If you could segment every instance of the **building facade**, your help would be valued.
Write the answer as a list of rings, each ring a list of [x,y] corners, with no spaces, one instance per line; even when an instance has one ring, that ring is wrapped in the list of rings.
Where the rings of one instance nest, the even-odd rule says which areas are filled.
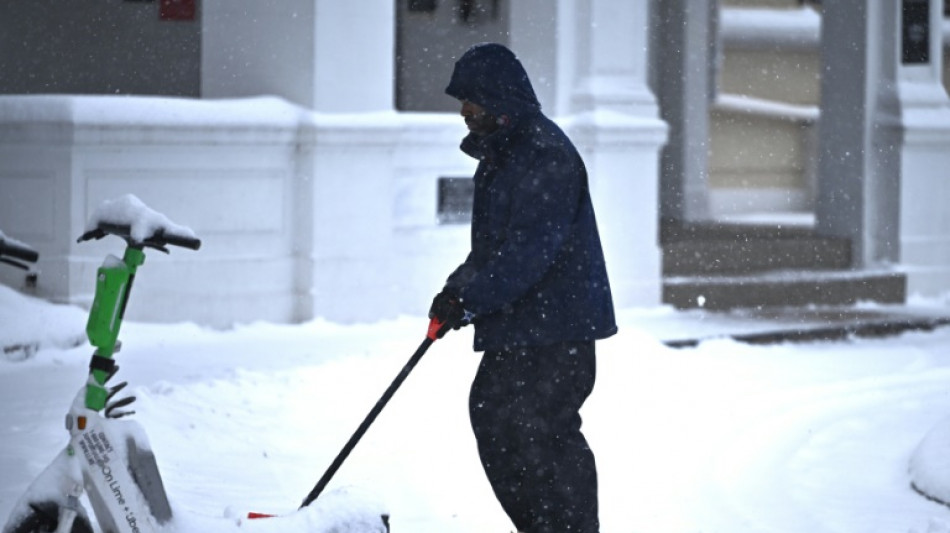
[[[788,1],[761,2],[572,0],[413,0],[350,2],[327,0],[180,0],[172,2],[91,1],[80,13],[63,11],[56,0],[0,5],[0,68],[11,75],[0,79],[0,231],[34,245],[41,253],[35,293],[59,301],[89,303],[94,271],[110,244],[76,245],[75,240],[97,203],[128,192],[197,232],[206,244],[199,253],[152,254],[136,290],[143,306],[130,305],[130,317],[146,320],[192,320],[214,326],[253,320],[374,320],[402,313],[421,314],[467,246],[467,228],[456,210],[474,164],[456,149],[464,130],[453,101],[441,93],[455,59],[474,42],[501,41],[516,51],[530,74],[544,108],[573,138],[587,161],[617,306],[653,306],[665,301],[679,307],[798,304],[781,285],[793,278],[844,303],[861,299],[902,300],[910,293],[939,294],[950,288],[950,222],[941,210],[943,158],[950,157],[950,115],[943,79],[942,4],[935,0],[838,1],[819,7]],[[2,282],[22,287],[22,279],[4,271]],[[730,270],[718,255],[745,258]],[[718,248],[710,243],[724,235],[734,244]],[[723,287],[746,287],[740,300]],[[737,252],[735,241],[756,243]],[[766,279],[758,293],[747,288]]]

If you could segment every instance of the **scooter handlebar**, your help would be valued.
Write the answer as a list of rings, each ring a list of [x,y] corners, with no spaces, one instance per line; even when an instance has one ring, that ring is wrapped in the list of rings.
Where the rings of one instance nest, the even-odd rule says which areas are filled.
[[[150,236],[141,241],[134,239],[131,235],[131,226],[106,223],[100,223],[95,229],[88,231],[78,238],[78,242],[102,238],[108,235],[114,235],[125,239],[129,244],[149,247],[166,251],[165,246],[169,245],[198,250],[202,244],[200,239],[187,235],[173,233],[164,228],[158,229]]]
[[[0,258],[7,257],[31,263],[35,263],[38,259],[39,255],[37,251],[22,243],[6,239],[0,237]]]
[[[187,236],[171,234],[163,234],[162,239],[165,244],[186,248],[193,250],[198,250],[201,245],[201,240],[197,238]]]

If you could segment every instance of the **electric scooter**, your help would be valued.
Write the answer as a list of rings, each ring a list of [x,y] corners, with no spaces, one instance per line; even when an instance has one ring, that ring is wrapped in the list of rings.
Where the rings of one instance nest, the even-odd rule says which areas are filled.
[[[94,214],[79,242],[101,239],[110,235],[122,238],[126,244],[123,258],[108,255],[97,273],[95,294],[85,331],[94,349],[87,381],[79,390],[66,417],[66,427],[70,437],[66,446],[30,486],[17,503],[1,533],[93,533],[92,520],[79,499],[86,495],[100,530],[104,533],[158,533],[171,523],[173,514],[155,458],[144,430],[137,422],[128,418],[134,396],[116,397],[128,383],[108,384],[118,370],[113,357],[122,348],[118,337],[134,279],[145,260],[145,249],[154,249],[168,253],[169,245],[198,250],[202,244],[190,229],[177,225],[161,214],[153,211],[132,195],[105,204]],[[448,325],[432,318],[424,340],[350,438],[301,505],[301,509],[310,505],[320,494],[376,418],[431,345],[447,331]],[[7,251],[0,239],[0,261],[11,262],[5,255],[24,261],[36,261],[37,255],[19,247]],[[379,514],[368,531],[389,531],[388,514]],[[249,512],[245,518],[271,520],[278,516]],[[240,528],[242,520],[233,523]]]
[[[151,447],[144,431],[137,422],[123,418],[133,413],[128,408],[135,396],[115,398],[127,383],[107,384],[119,369],[113,358],[121,346],[118,336],[137,269],[144,263],[147,247],[168,253],[168,245],[197,250],[202,243],[190,231],[149,210],[134,197],[126,197],[125,202],[140,209],[136,215],[150,215],[145,223],[108,216],[91,222],[92,227],[77,240],[82,242],[113,235],[124,239],[127,245],[122,259],[110,254],[97,271],[95,294],[86,329],[87,336],[95,351],[91,359],[88,378],[75,397],[64,421],[70,438],[66,446],[30,486],[14,508],[1,533],[93,533],[92,523],[80,500],[84,493],[87,497],[101,530],[107,533],[138,533],[155,532],[172,519],[172,512]],[[30,260],[24,253],[15,251],[10,256],[23,260]]]

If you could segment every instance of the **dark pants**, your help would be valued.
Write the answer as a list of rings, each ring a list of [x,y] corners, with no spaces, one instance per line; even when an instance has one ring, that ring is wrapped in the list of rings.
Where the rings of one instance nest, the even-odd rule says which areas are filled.
[[[592,390],[595,378],[595,357],[594,342],[584,343],[565,343],[548,346],[485,352],[472,385],[470,400],[470,416],[482,464],[497,498],[520,532],[595,533],[599,531],[596,467],[593,454],[580,430],[581,418],[578,411]]]

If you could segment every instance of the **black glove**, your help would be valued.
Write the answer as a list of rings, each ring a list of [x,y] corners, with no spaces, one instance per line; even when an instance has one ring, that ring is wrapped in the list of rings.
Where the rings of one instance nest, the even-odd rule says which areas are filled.
[[[428,318],[434,319],[443,324],[438,333],[438,338],[440,338],[450,329],[458,329],[469,324],[471,321],[472,315],[465,310],[462,304],[462,300],[456,292],[452,290],[446,289],[435,296],[429,311]]]

